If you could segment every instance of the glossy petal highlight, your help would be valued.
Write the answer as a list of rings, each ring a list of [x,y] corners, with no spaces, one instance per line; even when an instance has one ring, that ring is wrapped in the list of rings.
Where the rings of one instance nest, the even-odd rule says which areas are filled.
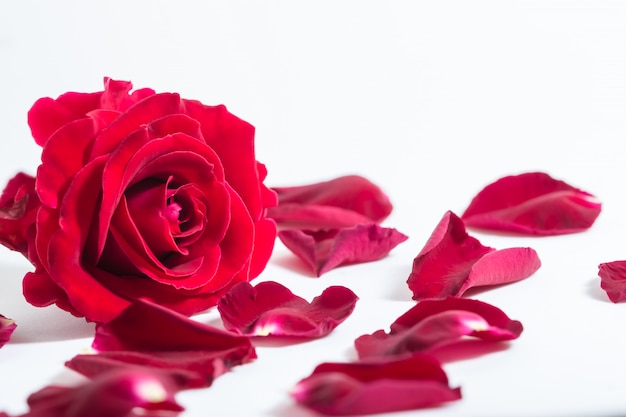
[[[384,257],[399,244],[405,241],[408,237],[395,229],[382,227],[376,224],[367,224],[346,228],[314,231],[304,230],[288,230],[280,231],[278,235],[282,243],[301,259],[319,276],[341,265],[366,262],[378,260]]]
[[[98,353],[94,355],[79,355],[65,365],[91,378],[109,369],[139,366],[166,372],[176,378],[181,388],[210,386],[215,378],[237,365],[249,362],[257,356],[248,338],[236,335],[192,320],[183,315],[146,301],[138,300],[111,321],[97,326],[93,346]]]
[[[459,342],[465,337],[471,337],[495,342],[516,339],[523,330],[522,324],[518,321],[510,319],[502,310],[481,301],[454,297],[443,299],[424,300],[420,302],[401,316],[391,325],[389,333],[379,330],[370,335],[363,335],[355,340],[355,346],[360,358],[400,357],[422,352],[430,352],[439,347],[452,345]]]
[[[462,219],[468,227],[510,232],[532,235],[556,235],[580,232],[589,229],[601,212],[601,203],[591,194],[541,172],[532,172],[519,175],[504,177],[488,185],[475,196],[463,214]]]
[[[430,356],[416,355],[409,358],[396,361],[343,363],[324,363],[315,368],[310,376],[300,381],[291,392],[298,403],[319,413],[327,415],[359,415],[381,413],[422,408],[439,405],[445,402],[461,399],[460,388],[449,388],[448,379],[438,362]]]
[[[184,409],[174,400],[174,395],[177,391],[176,384],[163,375],[135,369],[106,372],[90,381],[74,387],[60,386],[48,386],[28,397],[29,412],[20,417],[139,417],[175,417]]]
[[[615,303],[626,301],[626,260],[620,260],[600,264],[598,274],[601,279],[601,287],[607,294],[610,300]]]
[[[409,287],[413,293],[413,299],[417,300],[436,297],[460,296],[471,287],[505,284],[521,280],[530,276],[540,267],[541,263],[536,252],[530,248],[511,248],[499,250],[484,246],[474,237],[469,236],[461,219],[449,210],[444,216],[423,248],[413,261],[412,271],[407,281]]]
[[[358,224],[373,223],[379,223],[387,217],[392,211],[392,206],[386,194],[377,186],[370,181],[360,176],[354,175],[349,175],[322,182],[299,186],[273,188],[278,196],[278,207],[268,208],[268,217],[273,218],[276,222],[280,230],[291,229],[309,229],[313,230],[350,227]]]
[[[340,286],[332,286],[324,290],[320,296],[314,298],[310,303],[302,298],[295,295],[287,288],[276,282],[269,281],[260,283],[253,287],[248,283],[237,284],[232,290],[221,299],[217,306],[225,326],[228,330],[241,334],[251,336],[281,336],[315,338],[327,335],[349,316],[354,309],[358,297],[350,289]]]

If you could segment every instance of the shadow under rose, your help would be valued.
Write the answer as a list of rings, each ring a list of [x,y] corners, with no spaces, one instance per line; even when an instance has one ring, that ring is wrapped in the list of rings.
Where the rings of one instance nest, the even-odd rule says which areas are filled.
[[[0,264],[0,273],[2,280],[0,286],[0,313],[14,320],[17,326],[11,337],[9,344],[55,341],[93,337],[95,325],[87,322],[82,318],[78,318],[54,306],[41,308],[35,307],[27,303],[23,296],[21,283],[23,275],[31,269],[28,264],[22,265],[17,264],[12,265]]]

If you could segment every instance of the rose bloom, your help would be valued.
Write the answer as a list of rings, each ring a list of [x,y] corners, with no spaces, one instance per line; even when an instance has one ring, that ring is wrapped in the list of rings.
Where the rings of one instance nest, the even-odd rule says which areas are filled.
[[[276,205],[276,194],[263,184],[266,168],[255,159],[253,126],[229,113],[224,106],[210,106],[169,93],[156,94],[151,89],[140,89],[131,94],[132,84],[105,78],[105,91],[93,93],[65,93],[56,99],[42,98],[34,104],[27,117],[34,139],[43,149],[35,181],[29,175],[17,174],[0,198],[0,242],[25,254],[35,266],[35,271],[25,274],[23,286],[27,300],[38,307],[53,304],[90,321],[105,322],[116,316],[135,299],[144,298],[187,315],[206,310],[236,283],[249,281],[263,270],[273,249],[276,233],[275,221],[265,217],[266,208]]]

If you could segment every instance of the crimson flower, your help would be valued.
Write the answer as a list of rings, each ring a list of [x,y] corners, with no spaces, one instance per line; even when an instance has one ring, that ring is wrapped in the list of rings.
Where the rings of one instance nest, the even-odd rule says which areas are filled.
[[[248,338],[240,336],[197,322],[164,307],[142,300],[137,300],[111,321],[98,325],[92,346],[98,353],[79,355],[67,362],[67,366],[89,377],[93,377],[111,369],[141,366],[165,372],[175,377],[182,388],[210,386],[215,378],[227,371],[233,366],[249,362],[257,356]]]
[[[626,260],[621,260],[619,261],[614,261],[600,264],[598,274],[601,279],[601,287],[607,294],[610,300],[615,303],[626,301]]]
[[[530,248],[511,248],[499,250],[484,246],[474,237],[469,236],[461,219],[449,210],[436,227],[426,244],[414,260],[412,270],[407,282],[415,300],[427,298],[451,296],[460,296],[471,287],[495,285],[513,282],[529,277],[540,267],[541,263],[535,251]]]
[[[285,230],[278,233],[281,242],[309,266],[318,277],[338,266],[346,264],[351,264],[378,260],[384,257],[399,244],[405,241],[408,237],[395,229],[391,228],[385,228],[375,224],[366,224],[337,229],[326,229],[313,231],[307,230]]]
[[[555,235],[579,232],[590,228],[601,211],[601,203],[591,194],[581,190],[541,172],[532,172],[514,176],[504,177],[488,185],[475,196],[461,217],[467,226],[485,229],[533,235]]]
[[[294,294],[287,288],[276,282],[267,281],[259,283],[254,288],[248,283],[241,283],[232,288],[219,302],[217,307],[223,320],[224,325],[228,330],[241,334],[251,336],[285,336],[313,338],[327,335],[351,314],[358,298],[350,289],[340,286],[332,286],[324,290],[320,296],[314,298],[310,303]]]
[[[385,357],[393,357],[409,355],[421,352],[428,352],[442,346],[448,346],[460,342],[464,337],[468,336],[489,341],[504,341],[518,338],[523,330],[522,324],[518,321],[512,320],[501,310],[496,307],[477,300],[450,297],[443,299],[422,300],[393,322],[389,333],[379,330],[370,335],[363,335],[355,340],[355,346],[360,358]]]
[[[300,381],[291,392],[297,402],[317,412],[327,415],[357,415],[381,413],[422,408],[436,405],[461,398],[460,388],[449,388],[448,378],[437,360],[427,355],[416,355],[409,358],[393,361],[342,363],[324,363],[316,367],[311,375]]]
[[[392,212],[392,206],[386,194],[377,186],[365,178],[355,175],[349,175],[318,183],[288,187],[272,187],[278,197],[278,206],[268,208],[267,215],[275,220],[280,230],[289,229],[304,229],[308,230],[331,229],[353,226],[359,224],[380,223]]]
[[[1,347],[8,342],[11,336],[17,325],[14,320],[8,318],[0,314],[0,347]]]
[[[36,269],[24,276],[23,287],[26,300],[36,306],[56,305],[73,314],[95,322],[107,322],[138,298],[147,298],[187,315],[209,309],[233,284],[252,279],[261,273],[269,259],[277,233],[275,222],[265,216],[265,209],[277,203],[276,194],[263,184],[267,171],[255,158],[254,127],[228,112],[224,106],[208,106],[172,93],[156,93],[149,88],[132,91],[132,83],[105,78],[104,91],[92,93],[67,92],[55,99],[41,98],[35,102],[28,114],[28,120],[34,140],[43,148],[36,178],[20,173],[9,182],[0,199],[0,243],[25,254]]]
[[[174,395],[177,391],[176,384],[162,374],[152,373],[144,369],[127,369],[107,372],[100,375],[90,381],[74,387],[58,386],[53,385],[48,386],[33,394],[28,399],[29,411],[19,417],[175,417],[184,409],[174,400]]]

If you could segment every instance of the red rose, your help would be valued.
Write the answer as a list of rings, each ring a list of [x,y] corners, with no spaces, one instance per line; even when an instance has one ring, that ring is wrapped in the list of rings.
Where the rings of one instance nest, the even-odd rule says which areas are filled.
[[[116,316],[136,298],[146,298],[187,315],[209,308],[236,283],[252,279],[263,270],[271,253],[276,234],[275,222],[265,217],[266,208],[276,204],[275,194],[262,183],[266,175],[265,167],[255,160],[253,126],[229,113],[224,106],[209,106],[168,93],[156,94],[152,90],[142,89],[130,94],[131,83],[105,79],[105,91],[94,93],[66,93],[56,99],[42,98],[35,103],[29,113],[29,124],[36,142],[43,146],[42,161],[37,172],[34,196],[39,199],[33,233],[25,234],[26,242],[12,242],[13,246],[28,247],[28,257],[37,269],[24,277],[24,293],[28,301],[37,306],[55,304],[77,316],[85,316],[89,321],[104,322]],[[0,219],[0,242],[8,241],[2,222],[18,222],[16,218]],[[4,205],[20,201],[4,196]],[[20,189],[22,196],[30,191]]]

